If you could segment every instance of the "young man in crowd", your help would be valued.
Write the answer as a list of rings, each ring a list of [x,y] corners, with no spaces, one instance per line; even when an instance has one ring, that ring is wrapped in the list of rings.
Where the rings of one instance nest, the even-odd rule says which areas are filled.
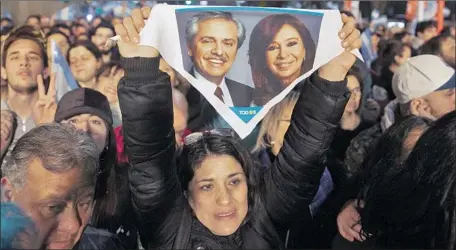
[[[432,55],[421,55],[412,58],[399,68],[394,75],[392,83],[392,88],[397,99],[389,103],[385,109],[385,113],[382,118],[381,122],[362,132],[352,140],[349,147],[346,152],[346,158],[345,163],[351,172],[357,171],[367,154],[369,149],[388,127],[402,118],[408,115],[413,115],[425,117],[435,120],[452,111],[455,110],[455,70],[449,66],[439,57]]]
[[[72,27],[71,26],[71,30],[73,37],[78,38],[82,35],[84,34],[88,34],[88,28],[85,26],[79,23],[74,23]]]
[[[438,35],[437,26],[436,22],[431,20],[432,21],[424,21],[417,24],[415,32],[416,37],[412,42],[413,49],[417,50],[425,43],[429,40]]]
[[[103,54],[102,59],[104,63],[108,63],[110,61],[116,61],[120,60],[120,57],[117,51],[117,48],[115,47],[110,48],[105,46],[108,39],[114,36],[115,36],[115,31],[113,26],[108,22],[103,22],[97,26],[93,31],[90,38],[91,42],[95,44],[97,47],[102,53]]]
[[[2,59],[3,65],[1,69],[1,77],[8,82],[8,90],[7,99],[1,101],[1,110],[8,110],[13,112],[17,126],[12,132],[14,132],[12,143],[9,147],[8,152],[2,156],[3,164],[8,161],[9,153],[12,149],[19,138],[35,126],[35,122],[32,117],[32,110],[38,98],[37,85],[37,79],[39,75],[44,76],[48,61],[45,46],[45,40],[39,31],[30,26],[22,26],[12,31],[5,42],[2,53]]]
[[[24,237],[34,237],[25,241],[29,244],[31,239],[35,244],[17,247],[24,249],[28,248],[39,249],[123,249],[123,247],[116,236],[106,231],[93,228],[88,225],[93,210],[94,196],[97,177],[100,171],[98,150],[94,142],[86,133],[79,131],[68,125],[48,124],[33,129],[23,136],[18,142],[11,155],[11,163],[2,167],[3,176],[1,180],[2,202],[15,202],[35,224],[35,233]]]
[[[456,69],[456,42],[455,37],[449,34],[442,34],[435,37],[426,42],[420,49],[420,54],[426,54],[435,55],[440,57],[450,66]]]

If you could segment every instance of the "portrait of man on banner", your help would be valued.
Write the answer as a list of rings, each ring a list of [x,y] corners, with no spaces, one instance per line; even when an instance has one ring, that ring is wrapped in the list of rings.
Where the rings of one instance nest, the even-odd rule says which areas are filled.
[[[250,106],[253,89],[249,86],[228,78],[226,76],[235,60],[239,49],[243,44],[246,36],[246,31],[242,22],[235,18],[230,12],[214,11],[196,13],[187,23],[185,36],[187,45],[187,52],[193,63],[191,73],[197,80],[205,82],[208,88],[213,89],[214,95],[229,107],[239,106],[242,107]]]

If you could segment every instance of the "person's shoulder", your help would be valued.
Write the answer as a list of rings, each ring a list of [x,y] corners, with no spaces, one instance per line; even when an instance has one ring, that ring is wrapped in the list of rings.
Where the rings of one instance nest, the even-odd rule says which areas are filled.
[[[77,246],[74,248],[78,250],[93,249],[125,249],[125,246],[121,242],[117,235],[113,234],[106,230],[98,229],[88,225],[85,229]]]
[[[367,128],[366,128],[357,135],[353,140],[354,141],[358,141],[358,142],[372,139],[376,138],[378,134],[382,135],[382,131],[380,123],[376,123],[371,126]]]

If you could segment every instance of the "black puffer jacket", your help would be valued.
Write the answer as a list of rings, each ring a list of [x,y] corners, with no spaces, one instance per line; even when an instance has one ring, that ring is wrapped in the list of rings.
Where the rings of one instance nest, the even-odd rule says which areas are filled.
[[[120,82],[118,94],[123,117],[125,144],[131,166],[129,177],[133,205],[142,242],[145,248],[187,249],[194,248],[229,248],[260,249],[283,248],[279,235],[297,216],[306,211],[316,192],[325,165],[322,161],[331,142],[349,96],[345,82],[331,83],[320,78],[315,74],[311,80],[307,80],[293,114],[291,124],[285,137],[283,148],[271,167],[263,173],[261,181],[261,204],[258,212],[232,236],[224,237],[214,236],[195,219],[183,194],[178,180],[176,162],[176,149],[174,133],[171,88],[168,75],[159,71],[159,58],[123,58],[122,62],[125,70],[125,76]]]

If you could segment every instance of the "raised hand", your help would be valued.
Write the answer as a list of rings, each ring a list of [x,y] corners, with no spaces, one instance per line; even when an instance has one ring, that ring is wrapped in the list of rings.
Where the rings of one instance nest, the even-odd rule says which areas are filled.
[[[149,18],[151,8],[147,7],[143,7],[142,9],[134,9],[131,16],[124,18],[122,22],[115,25],[116,34],[120,36],[121,40],[117,42],[121,56],[126,58],[137,57],[156,57],[160,54],[155,48],[148,46],[142,46],[138,45],[140,38],[139,34],[145,25],[145,19]]]
[[[10,111],[6,110],[2,110],[0,116],[0,157],[3,156],[10,144],[12,140],[14,132],[13,130],[14,128],[14,123],[15,119],[14,114]]]
[[[53,73],[50,78],[50,83],[49,88],[47,93],[46,93],[43,79],[41,74],[37,76],[38,92],[38,99],[35,104],[33,109],[32,116],[34,120],[36,125],[47,123],[51,123],[54,122],[56,110],[57,110],[56,96],[56,92],[55,73]]]
[[[354,18],[346,16],[347,15],[343,14],[341,16],[343,24],[344,24],[342,28],[339,33],[339,37],[343,40],[342,43],[342,47],[346,50],[340,55],[321,67],[318,72],[320,77],[330,81],[340,81],[344,80],[348,71],[356,61],[356,56],[350,52],[361,47],[362,41],[360,35],[361,35],[360,31],[356,27],[356,22]]]

